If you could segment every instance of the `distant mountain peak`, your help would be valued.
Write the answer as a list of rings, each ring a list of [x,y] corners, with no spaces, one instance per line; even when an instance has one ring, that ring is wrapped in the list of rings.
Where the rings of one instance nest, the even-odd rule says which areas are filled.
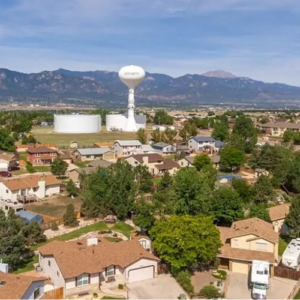
[[[236,78],[238,77],[233,74],[222,70],[217,70],[213,71],[209,71],[205,73],[202,74],[202,76],[210,77],[223,78]]]

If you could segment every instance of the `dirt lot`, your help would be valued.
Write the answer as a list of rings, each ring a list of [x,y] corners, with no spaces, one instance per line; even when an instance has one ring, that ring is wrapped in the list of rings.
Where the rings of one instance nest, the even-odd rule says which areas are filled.
[[[75,211],[80,211],[80,209],[82,201],[79,197],[72,199],[70,197],[66,196],[58,196],[58,197],[51,198],[45,201],[33,203],[25,206],[26,209],[37,213],[51,216],[59,218],[61,218],[65,212],[66,206],[71,203],[73,203],[75,208]]]

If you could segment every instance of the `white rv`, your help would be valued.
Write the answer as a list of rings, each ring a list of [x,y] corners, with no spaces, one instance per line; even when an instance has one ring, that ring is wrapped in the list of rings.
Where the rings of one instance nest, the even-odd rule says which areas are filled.
[[[265,261],[253,260],[252,264],[251,273],[251,280],[252,290],[251,294],[253,299],[266,299],[267,290],[269,286],[270,266],[269,262]]]
[[[282,264],[287,267],[294,269],[299,270],[300,262],[300,238],[296,238],[298,239],[292,239],[288,246],[285,250],[282,256]]]

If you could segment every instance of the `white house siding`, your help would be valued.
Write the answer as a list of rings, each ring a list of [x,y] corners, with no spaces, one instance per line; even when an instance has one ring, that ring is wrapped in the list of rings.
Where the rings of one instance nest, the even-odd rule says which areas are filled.
[[[184,158],[180,160],[179,159],[178,163],[182,168],[187,167],[191,167],[193,166],[189,163],[191,162],[189,162]]]
[[[38,289],[39,289],[39,293],[40,297],[44,294],[44,281],[38,281],[36,282],[32,282],[32,283],[24,294],[21,299],[34,299],[34,291]],[[17,286],[16,287],[17,289]]]
[[[139,242],[143,247],[143,248],[147,250],[148,249],[152,250],[151,249],[151,242],[150,240],[145,238],[141,238],[140,240],[139,238]]]
[[[135,167],[141,164],[140,163],[140,162],[133,158],[133,157],[129,157],[125,159],[131,166]]]
[[[6,162],[2,162],[4,161],[0,162],[0,170],[3,171],[7,171],[9,166],[9,162],[8,161]]]
[[[44,273],[49,277],[53,283],[55,287],[55,288],[60,287],[64,287],[65,285],[65,281],[58,266],[54,257],[49,256],[43,257],[40,253],[39,258],[39,263],[42,268]],[[48,264],[49,260],[50,262],[50,267]]]
[[[90,284],[99,283],[99,273],[94,273],[96,274],[91,274],[90,277]]]
[[[54,194],[59,194],[60,192],[60,185],[53,185],[51,186],[47,186],[46,189],[46,196],[50,196]]]
[[[194,139],[190,138],[192,139],[189,139],[188,144],[189,150],[199,151],[197,150],[199,150],[199,146],[198,141],[197,143]]]
[[[127,267],[126,266],[126,270],[125,275],[127,280],[129,276],[129,271],[132,270],[140,268],[144,268],[150,266],[154,266],[154,276],[156,276],[157,272],[157,261],[143,258],[144,259],[141,259]]]
[[[76,279],[74,278],[69,278],[71,279],[66,279],[66,281],[65,286],[66,290],[72,289],[76,287]]]

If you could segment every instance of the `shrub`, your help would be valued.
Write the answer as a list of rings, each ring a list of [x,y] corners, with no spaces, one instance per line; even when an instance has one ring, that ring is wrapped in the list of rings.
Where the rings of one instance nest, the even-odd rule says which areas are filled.
[[[113,237],[117,237],[118,236],[116,232],[115,234],[114,232]]]
[[[108,232],[105,230],[100,230],[99,232],[100,234],[104,234]]]
[[[112,232],[112,230],[108,230],[107,233],[111,234]]]
[[[227,272],[224,270],[218,270],[217,273],[214,274],[213,272],[213,276],[218,279],[226,280],[227,276]]]
[[[218,290],[215,286],[211,285],[207,285],[201,289],[199,293],[199,297],[207,299],[211,299],[218,298],[220,296]]]
[[[120,290],[124,288],[124,285],[123,284],[119,284],[118,286],[118,290],[119,288]]]
[[[176,274],[176,278],[178,282],[183,288],[185,290],[190,294],[193,293],[194,289],[192,284],[191,281],[191,273],[189,271],[185,270],[183,271],[179,271],[177,275]]]
[[[51,230],[56,231],[59,229],[57,224],[58,223],[54,222],[52,223],[51,224]]]
[[[218,258],[216,258],[214,262],[214,264],[213,268],[216,270],[218,270],[220,263],[220,259]]]
[[[93,294],[94,299],[95,298],[99,297],[98,296],[98,295],[95,291]]]

